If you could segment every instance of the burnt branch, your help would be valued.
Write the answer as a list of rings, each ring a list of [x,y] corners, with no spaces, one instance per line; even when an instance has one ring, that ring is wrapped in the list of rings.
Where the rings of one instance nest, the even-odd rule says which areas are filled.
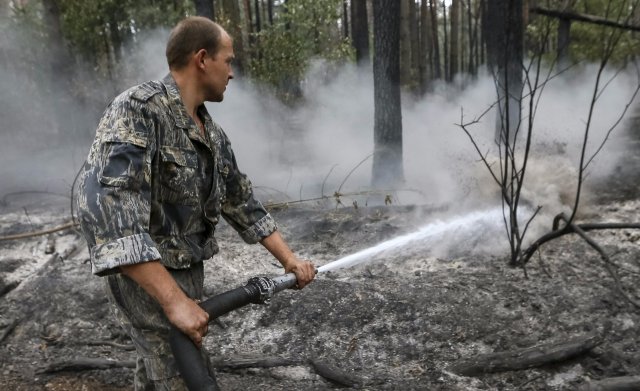
[[[598,230],[615,229],[640,229],[640,223],[595,223],[575,224],[567,225],[561,228],[559,226],[560,214],[554,218],[553,229],[539,238],[534,242],[523,252],[518,264],[521,265],[528,263],[533,254],[544,244],[552,240],[571,233],[576,233],[574,226],[584,231]]]
[[[631,391],[640,389],[640,376],[623,376],[619,377],[613,377],[587,383],[578,389],[578,391]]]
[[[581,237],[593,248],[600,254],[605,263],[605,267],[615,282],[616,291],[629,303],[638,308],[640,308],[640,303],[629,296],[624,290],[617,272],[614,268],[615,264],[611,260],[607,253],[591,238],[585,233],[585,231],[578,226],[570,222],[570,220],[563,214],[559,214],[560,218],[566,222],[568,226],[571,226],[572,230]]]
[[[585,353],[602,343],[604,333],[594,332],[587,335],[575,338],[565,342],[544,344],[526,348],[509,351],[479,355],[473,358],[461,360],[453,365],[450,369],[455,373],[466,376],[477,376],[483,374],[518,370],[541,366],[567,360]],[[609,330],[607,325],[604,330]]]

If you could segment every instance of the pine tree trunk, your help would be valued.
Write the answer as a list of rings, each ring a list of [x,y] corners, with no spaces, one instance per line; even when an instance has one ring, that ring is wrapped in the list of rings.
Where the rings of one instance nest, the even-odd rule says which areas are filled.
[[[342,16],[343,24],[342,22],[343,32],[343,37],[347,39],[349,38],[349,24],[350,26],[349,19],[349,15],[348,4],[347,0],[343,0],[342,5],[343,13],[342,11]]]
[[[411,65],[411,49],[409,21],[409,2],[414,0],[399,0],[400,4],[400,79],[401,85],[405,86],[410,83]]]
[[[234,63],[236,71],[240,75],[244,74],[245,72],[247,57],[244,44],[245,40],[242,27],[242,22],[239,3],[235,0],[223,0],[222,4],[224,12],[230,21],[230,33],[233,38],[233,42],[235,57]]]
[[[420,86],[420,90],[421,94],[425,94],[427,90],[430,76],[433,72],[431,65],[433,61],[433,55],[432,40],[431,36],[432,32],[429,12],[427,0],[421,0],[420,9],[420,49],[419,64]]]
[[[438,22],[437,11],[437,7],[438,3],[437,0],[429,0],[431,7],[431,16],[432,38],[433,60],[433,79],[442,79],[441,70],[440,52],[439,45]]]
[[[392,188],[404,182],[402,144],[402,127],[400,85],[400,3],[396,0],[373,0],[374,26],[374,60],[373,64],[374,82],[374,150],[372,174],[372,186],[376,188]]]
[[[351,0],[351,11],[352,43],[355,50],[356,58],[356,62],[359,64],[369,63],[370,59],[369,46],[369,30],[368,25],[367,2],[366,0]]]
[[[522,77],[523,51],[523,38],[524,34],[522,0],[492,0],[487,2],[487,14],[485,15],[487,40],[487,53],[488,65],[498,85],[499,112],[496,124],[496,142],[513,144],[520,124],[520,113],[523,82]]]
[[[446,81],[450,81],[450,69],[449,62],[450,64],[449,51],[448,27],[447,11],[447,7],[444,1],[442,4],[443,14],[443,30],[444,34],[443,39],[443,47],[444,51],[443,55],[444,59],[444,78]]]
[[[449,81],[453,80],[458,72],[459,68],[459,33],[460,25],[459,27],[460,15],[460,0],[452,0],[451,10],[450,17],[450,24],[451,28],[450,32],[451,36],[450,47],[450,59],[449,64],[450,68],[449,73]]]

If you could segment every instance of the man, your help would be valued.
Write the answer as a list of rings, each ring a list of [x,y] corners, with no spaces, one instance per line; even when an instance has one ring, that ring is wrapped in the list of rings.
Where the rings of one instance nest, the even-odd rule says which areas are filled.
[[[82,231],[89,244],[93,273],[105,277],[108,296],[114,306],[117,317],[134,342],[138,354],[135,389],[177,390],[185,388],[168,345],[167,336],[172,323],[200,346],[207,331],[208,315],[195,302],[203,296],[203,262],[219,251],[213,232],[221,214],[248,244],[259,242],[279,260],[286,272],[295,272],[298,287],[302,288],[314,279],[315,269],[312,263],[297,259],[277,230],[275,222],[253,195],[250,181],[239,171],[228,137],[211,118],[204,105],[204,101],[221,102],[228,82],[233,76],[231,64],[234,57],[231,38],[220,26],[205,18],[191,17],[180,22],[171,32],[166,50],[170,73],[163,80],[146,82],[121,93],[107,108],[98,126],[95,138],[79,179],[78,210]]]

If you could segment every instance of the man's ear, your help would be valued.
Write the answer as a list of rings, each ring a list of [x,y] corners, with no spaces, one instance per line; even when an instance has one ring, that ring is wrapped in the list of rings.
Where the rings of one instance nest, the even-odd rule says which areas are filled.
[[[199,49],[194,55],[194,59],[198,68],[202,69],[204,66],[205,58],[206,58],[208,54],[206,50],[207,49]]]

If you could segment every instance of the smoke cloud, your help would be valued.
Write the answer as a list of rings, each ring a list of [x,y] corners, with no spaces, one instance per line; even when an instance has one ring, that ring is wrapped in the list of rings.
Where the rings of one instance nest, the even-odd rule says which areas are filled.
[[[342,200],[347,207],[355,199],[361,207],[373,200],[366,192],[370,185],[373,144],[373,77],[371,71],[347,64],[337,67],[317,61],[310,68],[303,87],[305,101],[296,107],[285,106],[265,89],[239,78],[231,81],[222,104],[207,104],[209,111],[230,137],[241,168],[250,176],[260,198],[266,201],[292,201],[330,195],[339,190],[347,195]],[[472,208],[500,205],[498,188],[482,163],[469,138],[457,124],[477,118],[494,103],[495,87],[491,78],[482,76],[463,89],[456,86],[440,86],[422,98],[403,95],[403,120],[405,187],[393,194],[393,202],[438,205],[455,205],[456,213]],[[85,103],[72,96],[63,97],[56,93],[56,81],[67,76],[47,74],[47,67],[39,75],[50,87],[51,95],[43,96],[32,73],[9,61],[0,62],[0,101],[3,105],[0,181],[2,193],[19,190],[67,191],[88,150],[98,118],[109,100]],[[535,113],[532,153],[524,195],[527,203],[554,214],[566,209],[575,191],[575,177],[597,69],[587,65],[554,78],[545,87]],[[120,70],[119,86],[111,86],[112,97],[125,88],[145,80],[161,78],[167,71],[163,48],[169,31],[159,30],[137,38],[134,54]],[[615,77],[610,70],[604,77],[609,83],[600,96],[592,120],[587,156],[596,150],[628,102],[638,81],[636,75],[624,72]],[[625,122],[612,135],[590,168],[589,180],[604,177],[616,167],[617,160],[625,151]],[[496,169],[500,158],[493,142],[496,112],[490,111],[468,128],[479,147]],[[52,131],[55,102],[62,99],[67,104],[64,115],[69,121],[60,128]],[[25,42],[4,42],[5,47],[22,46]],[[526,122],[530,114],[525,107],[522,120]],[[25,79],[29,81],[31,88],[24,88]],[[79,136],[65,137],[67,131]],[[88,78],[84,88],[92,88]],[[55,142],[56,137],[66,143]]]

